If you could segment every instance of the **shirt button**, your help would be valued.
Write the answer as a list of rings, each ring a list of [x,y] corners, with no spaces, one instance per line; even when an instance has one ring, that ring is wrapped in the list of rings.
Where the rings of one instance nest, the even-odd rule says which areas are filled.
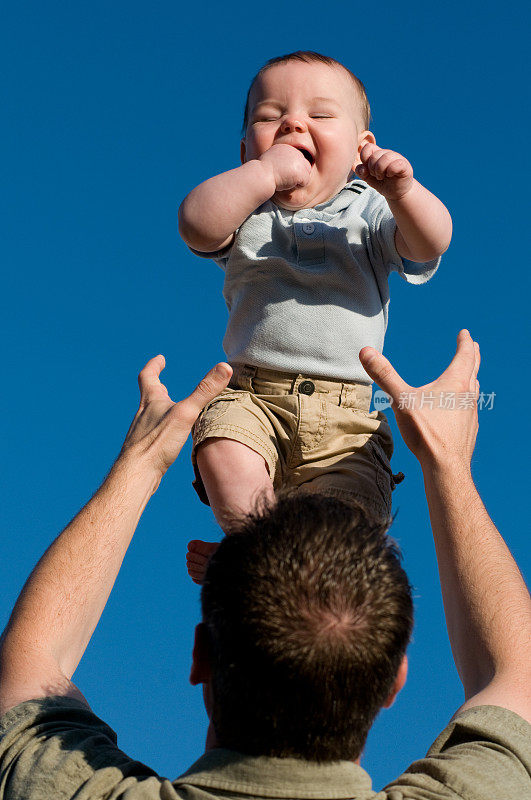
[[[309,235],[313,234],[313,233],[315,229],[315,225],[312,223],[307,223],[303,224],[302,229],[305,234]]]
[[[305,380],[300,383],[298,388],[298,392],[305,395],[309,396],[313,394],[315,390],[315,386],[313,382],[309,380]]]

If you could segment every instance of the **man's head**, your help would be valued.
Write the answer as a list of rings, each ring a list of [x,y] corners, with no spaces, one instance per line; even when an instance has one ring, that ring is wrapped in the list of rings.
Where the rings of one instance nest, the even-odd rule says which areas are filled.
[[[369,132],[370,110],[364,86],[356,76],[334,59],[310,51],[298,52],[272,59],[265,64],[252,81],[246,101],[241,152],[242,162],[258,157],[275,144],[284,143],[300,148],[313,166],[309,185],[275,195],[278,204],[290,209],[312,207],[329,199],[339,192],[348,181],[352,171],[359,162],[359,152],[365,143],[374,141],[374,135]]]
[[[249,519],[241,529],[225,538],[209,564],[202,592],[204,649],[209,667],[200,677],[196,666],[195,682],[209,682],[212,718],[219,745],[242,752],[283,757],[296,756],[318,761],[356,758],[360,754],[371,724],[381,707],[389,704],[405,679],[405,652],[412,626],[412,594],[395,545],[386,535],[384,527],[372,525],[352,507],[334,499],[302,493],[281,497],[275,507]]]

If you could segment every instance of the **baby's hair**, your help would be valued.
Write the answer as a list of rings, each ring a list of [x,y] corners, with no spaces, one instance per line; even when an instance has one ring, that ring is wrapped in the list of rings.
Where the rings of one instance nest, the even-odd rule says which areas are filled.
[[[247,95],[245,104],[242,134],[245,135],[248,123],[249,111],[249,102],[251,91],[255,83],[260,76],[274,65],[291,61],[299,61],[307,63],[316,62],[320,62],[330,66],[336,66],[342,68],[349,75],[356,87],[359,96],[361,117],[364,129],[369,129],[371,117],[370,111],[370,107],[365,87],[361,80],[352,72],[340,62],[335,59],[313,51],[297,51],[292,53],[270,59],[262,66],[251,82]]]

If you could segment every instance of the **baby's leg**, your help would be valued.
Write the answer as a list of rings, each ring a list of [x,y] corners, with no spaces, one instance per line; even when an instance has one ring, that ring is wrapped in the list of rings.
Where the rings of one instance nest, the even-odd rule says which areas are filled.
[[[263,456],[240,442],[225,438],[209,438],[200,445],[197,452],[197,463],[213,513],[220,526],[226,534],[238,519],[250,512],[258,502],[270,502],[274,496],[273,488],[266,463]]]
[[[255,508],[257,502],[266,504],[274,501],[274,491],[265,460],[262,456],[242,443],[227,438],[209,438],[199,446],[197,453],[197,464],[214,516],[225,534],[245,515]],[[216,543],[207,543],[194,540],[188,544],[187,564],[189,574],[196,583],[201,583],[208,560],[217,547]]]

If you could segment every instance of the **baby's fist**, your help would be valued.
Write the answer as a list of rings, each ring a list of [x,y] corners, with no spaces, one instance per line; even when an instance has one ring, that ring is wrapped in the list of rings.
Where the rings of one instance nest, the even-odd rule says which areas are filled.
[[[413,169],[408,160],[396,152],[379,148],[376,144],[368,143],[362,149],[360,153],[361,162],[356,168],[356,174],[370,186],[376,190],[388,200],[398,200],[408,192],[413,184]]]
[[[272,170],[275,184],[275,191],[278,192],[306,186],[310,180],[311,168],[309,161],[304,157],[301,151],[291,145],[279,143],[274,145],[260,156],[259,160]]]

